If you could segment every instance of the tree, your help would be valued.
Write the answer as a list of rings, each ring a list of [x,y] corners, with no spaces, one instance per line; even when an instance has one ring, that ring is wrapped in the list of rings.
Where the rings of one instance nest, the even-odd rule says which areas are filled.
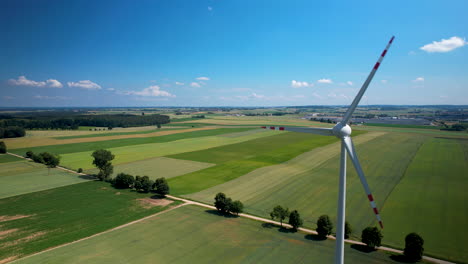
[[[293,230],[297,230],[298,227],[302,226],[303,222],[297,210],[295,210],[291,212],[289,216],[289,223],[293,228]]]
[[[352,232],[352,228],[350,224],[346,221],[345,220],[345,225],[344,238],[347,239],[348,239],[350,235]]]
[[[42,152],[44,153],[40,153],[40,156],[42,156],[43,162],[48,168],[54,168],[59,165],[60,161],[60,156],[52,154],[47,152]]]
[[[7,152],[7,149],[5,143],[2,141],[0,141],[0,153],[4,153],[3,154]]]
[[[415,262],[421,260],[424,250],[424,242],[423,238],[416,233],[411,233],[407,235],[405,239],[405,243],[404,254],[407,259]]]
[[[135,180],[133,176],[128,174],[123,173],[119,173],[114,180],[114,185],[117,189],[118,188],[124,189],[129,188],[133,185]]]
[[[92,155],[94,157],[93,164],[94,165],[100,170],[98,174],[98,177],[101,181],[106,179],[111,175],[113,171],[113,167],[110,161],[114,159],[115,156],[109,151],[107,150],[101,149],[93,152]]]
[[[273,210],[270,214],[270,215],[273,220],[276,218],[280,220],[281,227],[284,219],[286,219],[287,216],[288,218],[289,212],[288,208],[284,208],[279,205],[277,205],[277,206],[273,208]]]
[[[136,175],[134,183],[134,187],[137,191],[142,192],[148,193],[151,189],[153,186],[154,182],[150,180],[148,176],[143,176],[141,177]]]
[[[220,213],[225,213],[229,212],[229,208],[232,202],[233,201],[229,198],[223,193],[218,193],[215,197],[215,202],[214,204],[218,211],[222,212]]]
[[[377,227],[366,227],[362,232],[361,240],[364,243],[369,247],[373,248],[377,247],[381,245],[381,241],[383,237],[383,236],[380,231]]]
[[[31,158],[34,162],[39,163],[44,163],[44,161],[41,155],[33,154],[32,154]]]
[[[170,189],[166,179],[163,177],[156,179],[156,180],[152,188],[156,190],[154,191],[164,197],[165,195],[169,194]]]
[[[237,200],[231,203],[229,211],[237,215],[238,215],[238,214],[243,212],[243,205],[241,201]]]
[[[33,155],[33,152],[31,151],[27,151],[25,156],[26,158],[30,158],[31,159]]]
[[[319,236],[323,238],[324,238],[332,233],[333,225],[328,215],[321,215],[317,221],[317,228],[316,230]]]

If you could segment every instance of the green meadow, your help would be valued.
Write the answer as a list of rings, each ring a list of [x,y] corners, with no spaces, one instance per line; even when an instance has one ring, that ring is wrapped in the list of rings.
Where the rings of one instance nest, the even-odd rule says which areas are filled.
[[[6,154],[0,154],[0,163],[6,163],[10,162],[21,161],[22,159],[18,157]]]
[[[148,198],[152,194],[143,194],[127,190],[116,190],[107,183],[94,181],[87,182],[8,198],[0,199],[0,210],[1,214],[0,221],[0,261],[9,257],[19,257],[37,252],[42,250],[86,237],[155,213],[165,209],[159,206],[149,207],[143,204],[137,199]]]
[[[195,151],[231,144],[247,141],[258,138],[267,137],[274,135],[274,131],[257,130],[257,133],[236,137],[209,136],[201,137],[192,137],[184,138],[172,141],[159,143],[159,141],[155,140],[157,143],[151,143],[125,146],[121,147],[105,148],[112,152],[115,156],[115,159],[111,162],[116,165],[118,164],[132,162],[145,159],[170,155],[191,151]],[[61,155],[62,159],[60,164],[68,168],[79,169],[77,168],[89,169],[93,168],[91,155],[93,151],[70,153]],[[232,131],[232,130],[227,129],[223,132],[233,132],[237,130]],[[240,132],[246,131],[243,128]]]
[[[82,182],[87,181],[86,177],[81,176],[55,168],[48,169],[46,166],[29,161],[21,160],[20,161],[4,163],[0,163],[0,199],[2,198],[39,191]]]
[[[418,232],[425,240],[426,253],[456,261],[468,262],[468,252],[465,248],[468,244],[468,205],[467,201],[468,171],[468,140],[462,139],[432,138],[423,145],[408,168],[403,179],[396,187],[384,206],[382,214],[384,221],[388,221],[384,234],[386,243],[396,247],[402,247],[404,236],[411,232]]]
[[[158,157],[127,163],[119,164],[114,166],[114,171],[112,177],[114,177],[119,173],[125,173],[133,175],[148,176],[154,180],[161,177],[170,178],[196,171],[210,167],[215,165],[215,164],[200,162],[185,160],[174,159],[165,157]],[[84,172],[91,174],[97,174],[99,170],[95,169],[91,169]]]
[[[23,264],[58,263],[62,264],[73,263],[331,263],[334,259],[334,240],[316,241],[311,236],[301,233],[282,232],[278,228],[263,224],[259,222],[242,218],[228,218],[217,215],[208,209],[187,205],[115,231],[114,231],[21,260],[17,262]],[[345,262],[350,263],[395,263],[388,254],[378,251],[367,253],[356,250],[347,245],[345,249]]]
[[[170,179],[169,183],[172,189],[172,193],[177,195],[193,193],[227,182],[262,167],[273,165],[284,162],[315,147],[320,147],[337,141],[338,138],[313,135],[304,133],[276,132],[275,136],[260,138],[236,144],[229,145],[192,152],[188,152],[170,156],[171,158],[190,160],[202,162],[211,162],[218,165],[203,170]]]

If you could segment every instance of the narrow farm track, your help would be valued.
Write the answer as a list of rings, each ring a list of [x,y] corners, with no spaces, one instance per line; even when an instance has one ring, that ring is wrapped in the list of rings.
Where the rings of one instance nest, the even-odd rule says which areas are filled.
[[[59,248],[92,238],[101,235],[141,222],[145,220],[162,214],[178,208],[185,205],[189,205],[189,204],[216,210],[214,206],[190,200],[170,195],[167,195],[168,198],[184,202],[184,203],[155,214],[139,219],[117,227],[78,240],[47,249],[19,259],[14,260],[10,263],[44,253]],[[238,216],[258,221],[268,223],[276,225],[280,225],[280,222],[252,215],[242,213]],[[429,262],[440,264],[453,264],[455,263],[427,256],[423,256],[423,259]],[[379,250],[399,254],[403,254],[402,250],[382,246],[377,248]],[[318,234],[315,230],[304,228],[298,228],[299,231],[309,234]],[[350,240],[348,239],[344,241],[349,244],[366,245],[360,241]],[[86,175],[86,174],[78,172],[61,167],[57,166],[57,168],[73,173],[80,175]],[[23,159],[31,160],[22,156],[11,153],[6,153]],[[291,228],[290,224],[283,223],[283,227],[284,226]],[[329,239],[335,239],[335,236],[328,236]]]

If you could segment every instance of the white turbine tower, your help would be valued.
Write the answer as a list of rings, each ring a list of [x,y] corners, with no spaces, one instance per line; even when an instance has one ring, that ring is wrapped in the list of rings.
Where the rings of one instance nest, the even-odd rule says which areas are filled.
[[[365,92],[393,41],[395,37],[392,37],[366,80],[345,114],[342,120],[332,128],[316,128],[284,127],[261,127],[266,129],[290,131],[296,132],[309,133],[330,136],[335,136],[341,139],[341,150],[340,173],[339,189],[338,208],[338,218],[336,238],[335,262],[339,264],[343,263],[344,245],[345,208],[346,184],[346,154],[347,152],[356,170],[362,184],[381,228],[383,229],[383,224],[366,179],[357,156],[351,137],[350,138],[352,132],[351,127],[347,124]]]

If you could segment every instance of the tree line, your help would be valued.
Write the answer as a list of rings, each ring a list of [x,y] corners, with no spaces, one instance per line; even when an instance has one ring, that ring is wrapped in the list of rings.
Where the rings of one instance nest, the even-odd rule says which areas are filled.
[[[8,117],[3,115],[0,121],[0,128],[15,127],[26,129],[78,129],[79,126],[113,127],[129,127],[165,124],[170,122],[169,116],[156,114],[152,115],[139,115],[117,114],[115,115],[84,115],[72,116],[74,115],[60,117],[54,116],[17,116],[19,117],[12,116]]]
[[[21,137],[25,136],[25,129],[21,127],[15,126],[7,126],[5,127],[0,127],[0,138],[12,138]]]

